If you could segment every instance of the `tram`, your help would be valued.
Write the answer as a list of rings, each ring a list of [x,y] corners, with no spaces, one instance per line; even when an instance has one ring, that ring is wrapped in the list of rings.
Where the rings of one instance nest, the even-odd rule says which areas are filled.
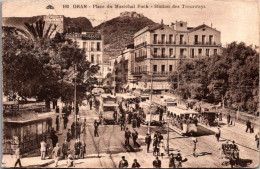
[[[114,95],[108,94],[101,94],[100,97],[99,118],[102,124],[106,124],[111,123],[115,124],[118,123],[118,115],[119,113],[117,99]]]
[[[198,114],[199,113],[193,110],[182,107],[178,107],[178,106],[176,107],[168,107],[167,110],[171,120],[170,119],[170,123],[180,129],[182,134],[187,135],[195,135],[197,132],[197,127],[198,119],[197,121]]]

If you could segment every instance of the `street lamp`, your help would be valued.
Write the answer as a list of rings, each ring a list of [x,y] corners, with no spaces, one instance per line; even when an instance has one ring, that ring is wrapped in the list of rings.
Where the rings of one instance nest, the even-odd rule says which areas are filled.
[[[168,115],[166,119],[167,123],[167,153],[169,156],[169,128],[170,118]],[[167,106],[166,108],[166,114],[167,112]]]
[[[153,74],[151,71],[151,78],[150,93],[150,108],[149,113],[150,111],[150,119],[148,127],[148,133],[151,134],[150,132],[152,132],[150,130],[152,118],[152,110],[151,112],[152,108],[152,97],[153,83]]]

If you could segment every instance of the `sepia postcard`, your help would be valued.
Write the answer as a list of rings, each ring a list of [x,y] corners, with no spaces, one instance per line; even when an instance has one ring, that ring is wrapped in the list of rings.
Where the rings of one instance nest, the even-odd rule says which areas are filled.
[[[1,168],[8,168],[131,168],[259,168],[259,21],[259,0],[234,0],[230,1],[218,0],[110,0],[51,0],[11,1],[6,0],[1,3],[2,19],[1,57],[2,77],[2,129]]]

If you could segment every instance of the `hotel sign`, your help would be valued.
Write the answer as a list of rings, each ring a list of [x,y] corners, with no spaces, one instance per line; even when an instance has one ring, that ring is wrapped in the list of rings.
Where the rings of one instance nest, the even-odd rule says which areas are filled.
[[[68,33],[66,36],[69,38],[82,38],[82,40],[101,40],[101,34],[95,33],[88,33],[84,34],[76,33]]]

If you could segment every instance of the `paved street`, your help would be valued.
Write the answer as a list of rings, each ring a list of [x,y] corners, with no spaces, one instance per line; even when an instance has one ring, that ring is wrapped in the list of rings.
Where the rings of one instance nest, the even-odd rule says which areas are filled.
[[[169,146],[174,150],[171,152],[175,154],[179,152],[188,160],[183,163],[183,167],[230,167],[221,164],[226,160],[220,158],[220,154],[219,147],[227,140],[235,140],[240,151],[241,167],[256,167],[259,162],[259,153],[256,149],[256,144],[254,140],[254,134],[246,133],[245,130],[245,125],[237,123],[235,126],[227,126],[225,122],[225,118],[221,124],[221,141],[217,142],[215,135],[216,127],[210,127],[202,125],[199,125],[198,130],[198,135],[197,137],[198,141],[196,153],[197,153],[198,157],[192,157],[193,145],[191,137],[182,136],[171,129],[169,135],[170,141]],[[152,162],[155,158],[152,153],[151,148],[150,153],[146,153],[146,149],[144,139],[147,132],[147,126],[142,124],[140,128],[135,128],[139,135],[137,143],[141,146],[139,147],[132,146],[134,141],[130,140],[131,147],[127,149],[124,145],[124,131],[121,131],[119,125],[99,125],[99,137],[94,137],[94,128],[93,124],[95,119],[98,119],[98,115],[96,110],[90,110],[88,106],[85,105],[80,107],[81,122],[83,122],[83,118],[86,117],[87,121],[87,133],[85,141],[87,145],[86,150],[87,150],[85,159],[81,159],[75,160],[76,167],[103,168],[113,168],[118,167],[118,164],[121,159],[121,156],[125,156],[131,166],[134,158],[136,158],[142,167],[153,167]],[[26,157],[22,160],[22,164],[27,167],[40,166],[45,166],[50,168],[55,167],[52,159],[42,161],[39,156],[37,157]],[[60,129],[59,142],[61,145],[66,137],[67,130],[69,128],[74,120],[74,114],[72,113],[69,118],[68,128],[63,130],[63,120],[60,121]],[[160,131],[163,135],[165,143],[167,140],[167,129],[165,125],[164,128],[152,126],[152,139],[155,131]],[[7,155],[2,159],[5,163],[4,167],[12,167],[15,159]],[[167,156],[159,159],[162,159],[162,167],[168,167],[169,160]],[[66,160],[61,160],[59,163],[59,167],[66,167]],[[71,142],[71,152],[74,152],[74,148],[75,138]],[[128,126],[131,132],[133,130],[130,124]]]

